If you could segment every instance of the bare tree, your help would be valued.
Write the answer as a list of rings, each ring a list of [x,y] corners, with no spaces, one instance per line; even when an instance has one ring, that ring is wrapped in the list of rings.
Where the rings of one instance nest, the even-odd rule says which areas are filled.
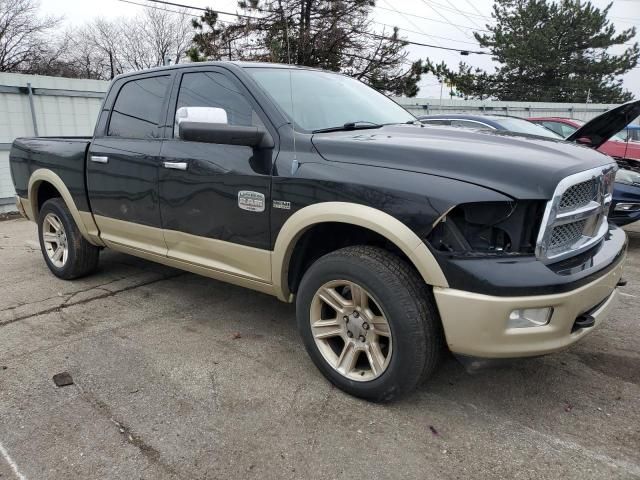
[[[46,58],[48,62],[52,61],[51,53],[62,53],[51,47],[50,37],[52,32],[60,23],[61,19],[56,17],[41,17],[38,13],[40,3],[36,0],[0,0],[0,72],[29,72],[35,64]]]
[[[187,14],[186,10],[179,11],[174,13],[156,9],[149,8],[145,10],[145,16],[139,21],[140,25],[144,32],[148,48],[155,58],[157,65],[162,65],[167,58],[174,63],[178,63],[186,56],[186,52],[190,45],[194,33],[191,21],[191,16]]]
[[[120,22],[121,28],[121,44],[120,52],[123,64],[127,69],[136,70],[163,65],[168,60],[174,63],[179,63],[186,56],[186,52],[190,45],[193,34],[193,28],[191,24],[191,18],[185,11],[173,12],[151,8],[146,8],[143,16]]]
[[[39,0],[0,0],[0,72],[4,71],[98,79],[110,79],[121,73],[163,65],[167,60],[177,64],[185,58],[194,33],[191,17],[186,10],[171,12],[150,7],[144,9],[143,14],[131,19],[122,18],[114,20],[97,18],[80,27],[56,34],[55,29],[62,23],[60,18],[38,16]]]
[[[110,79],[123,72],[139,70],[164,65],[166,58],[177,64],[186,57],[186,52],[190,45],[193,34],[190,17],[185,11],[171,12],[150,8],[145,9],[142,16],[129,19],[122,18],[111,21],[96,19],[71,33],[72,40],[65,56],[66,64],[74,68],[75,76],[89,78]]]

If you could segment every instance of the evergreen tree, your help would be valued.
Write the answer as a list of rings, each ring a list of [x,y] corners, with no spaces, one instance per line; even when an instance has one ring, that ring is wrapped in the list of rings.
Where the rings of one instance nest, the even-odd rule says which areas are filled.
[[[490,74],[461,63],[456,73],[449,71],[445,64],[435,65],[428,61],[425,70],[435,74],[444,71],[455,80],[457,89],[466,96],[474,98],[494,97],[500,100],[563,102],[576,102],[619,103],[632,99],[632,94],[624,90],[620,76],[638,65],[640,51],[637,41],[618,56],[608,52],[611,46],[627,44],[636,34],[636,28],[631,28],[618,33],[607,18],[612,3],[602,10],[593,6],[591,2],[578,0],[495,0],[492,16],[496,25],[487,25],[488,34],[473,33],[481,47],[489,49],[499,66]]]

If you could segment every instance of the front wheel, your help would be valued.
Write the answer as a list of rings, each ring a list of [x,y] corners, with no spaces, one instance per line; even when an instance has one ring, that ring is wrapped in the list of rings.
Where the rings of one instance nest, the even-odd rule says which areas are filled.
[[[41,249],[44,259],[52,273],[62,279],[70,280],[84,276],[92,272],[97,268],[99,257],[99,248],[89,243],[82,236],[67,206],[61,198],[53,198],[46,201],[41,208],[38,219],[38,230]]]
[[[388,401],[411,391],[435,369],[441,356],[443,341],[442,330],[437,310],[428,287],[414,269],[400,258],[381,248],[365,246],[343,248],[323,256],[308,269],[301,282],[297,299],[297,311],[298,327],[309,355],[320,370],[332,383],[352,395],[375,401]]]

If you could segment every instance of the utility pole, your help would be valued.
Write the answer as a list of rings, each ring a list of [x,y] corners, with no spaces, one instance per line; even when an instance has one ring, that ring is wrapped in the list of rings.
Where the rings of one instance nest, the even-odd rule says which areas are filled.
[[[440,91],[440,106],[442,106],[443,96],[443,89],[444,81],[442,78],[440,81],[441,88]]]
[[[110,71],[111,75],[111,79],[112,81],[115,76],[114,67],[114,63],[113,54],[111,50],[109,50]]]
[[[587,94],[585,105],[585,112],[588,108],[588,104],[589,104],[591,100],[590,99],[590,89],[589,87]]]

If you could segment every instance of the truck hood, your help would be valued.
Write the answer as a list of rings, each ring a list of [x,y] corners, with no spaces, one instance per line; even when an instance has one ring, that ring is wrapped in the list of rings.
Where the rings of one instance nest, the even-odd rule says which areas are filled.
[[[600,147],[614,135],[623,129],[636,118],[640,115],[640,100],[628,102],[610,110],[589,121],[567,138],[566,141],[573,141],[590,147],[596,149]]]
[[[372,130],[347,131],[314,134],[312,142],[322,157],[329,161],[351,163],[397,169],[440,176],[464,181],[495,190],[518,199],[550,199],[560,180],[569,175],[614,162],[611,158],[591,149],[566,142],[538,137],[515,135],[507,132],[458,129],[412,125],[391,125]]]

